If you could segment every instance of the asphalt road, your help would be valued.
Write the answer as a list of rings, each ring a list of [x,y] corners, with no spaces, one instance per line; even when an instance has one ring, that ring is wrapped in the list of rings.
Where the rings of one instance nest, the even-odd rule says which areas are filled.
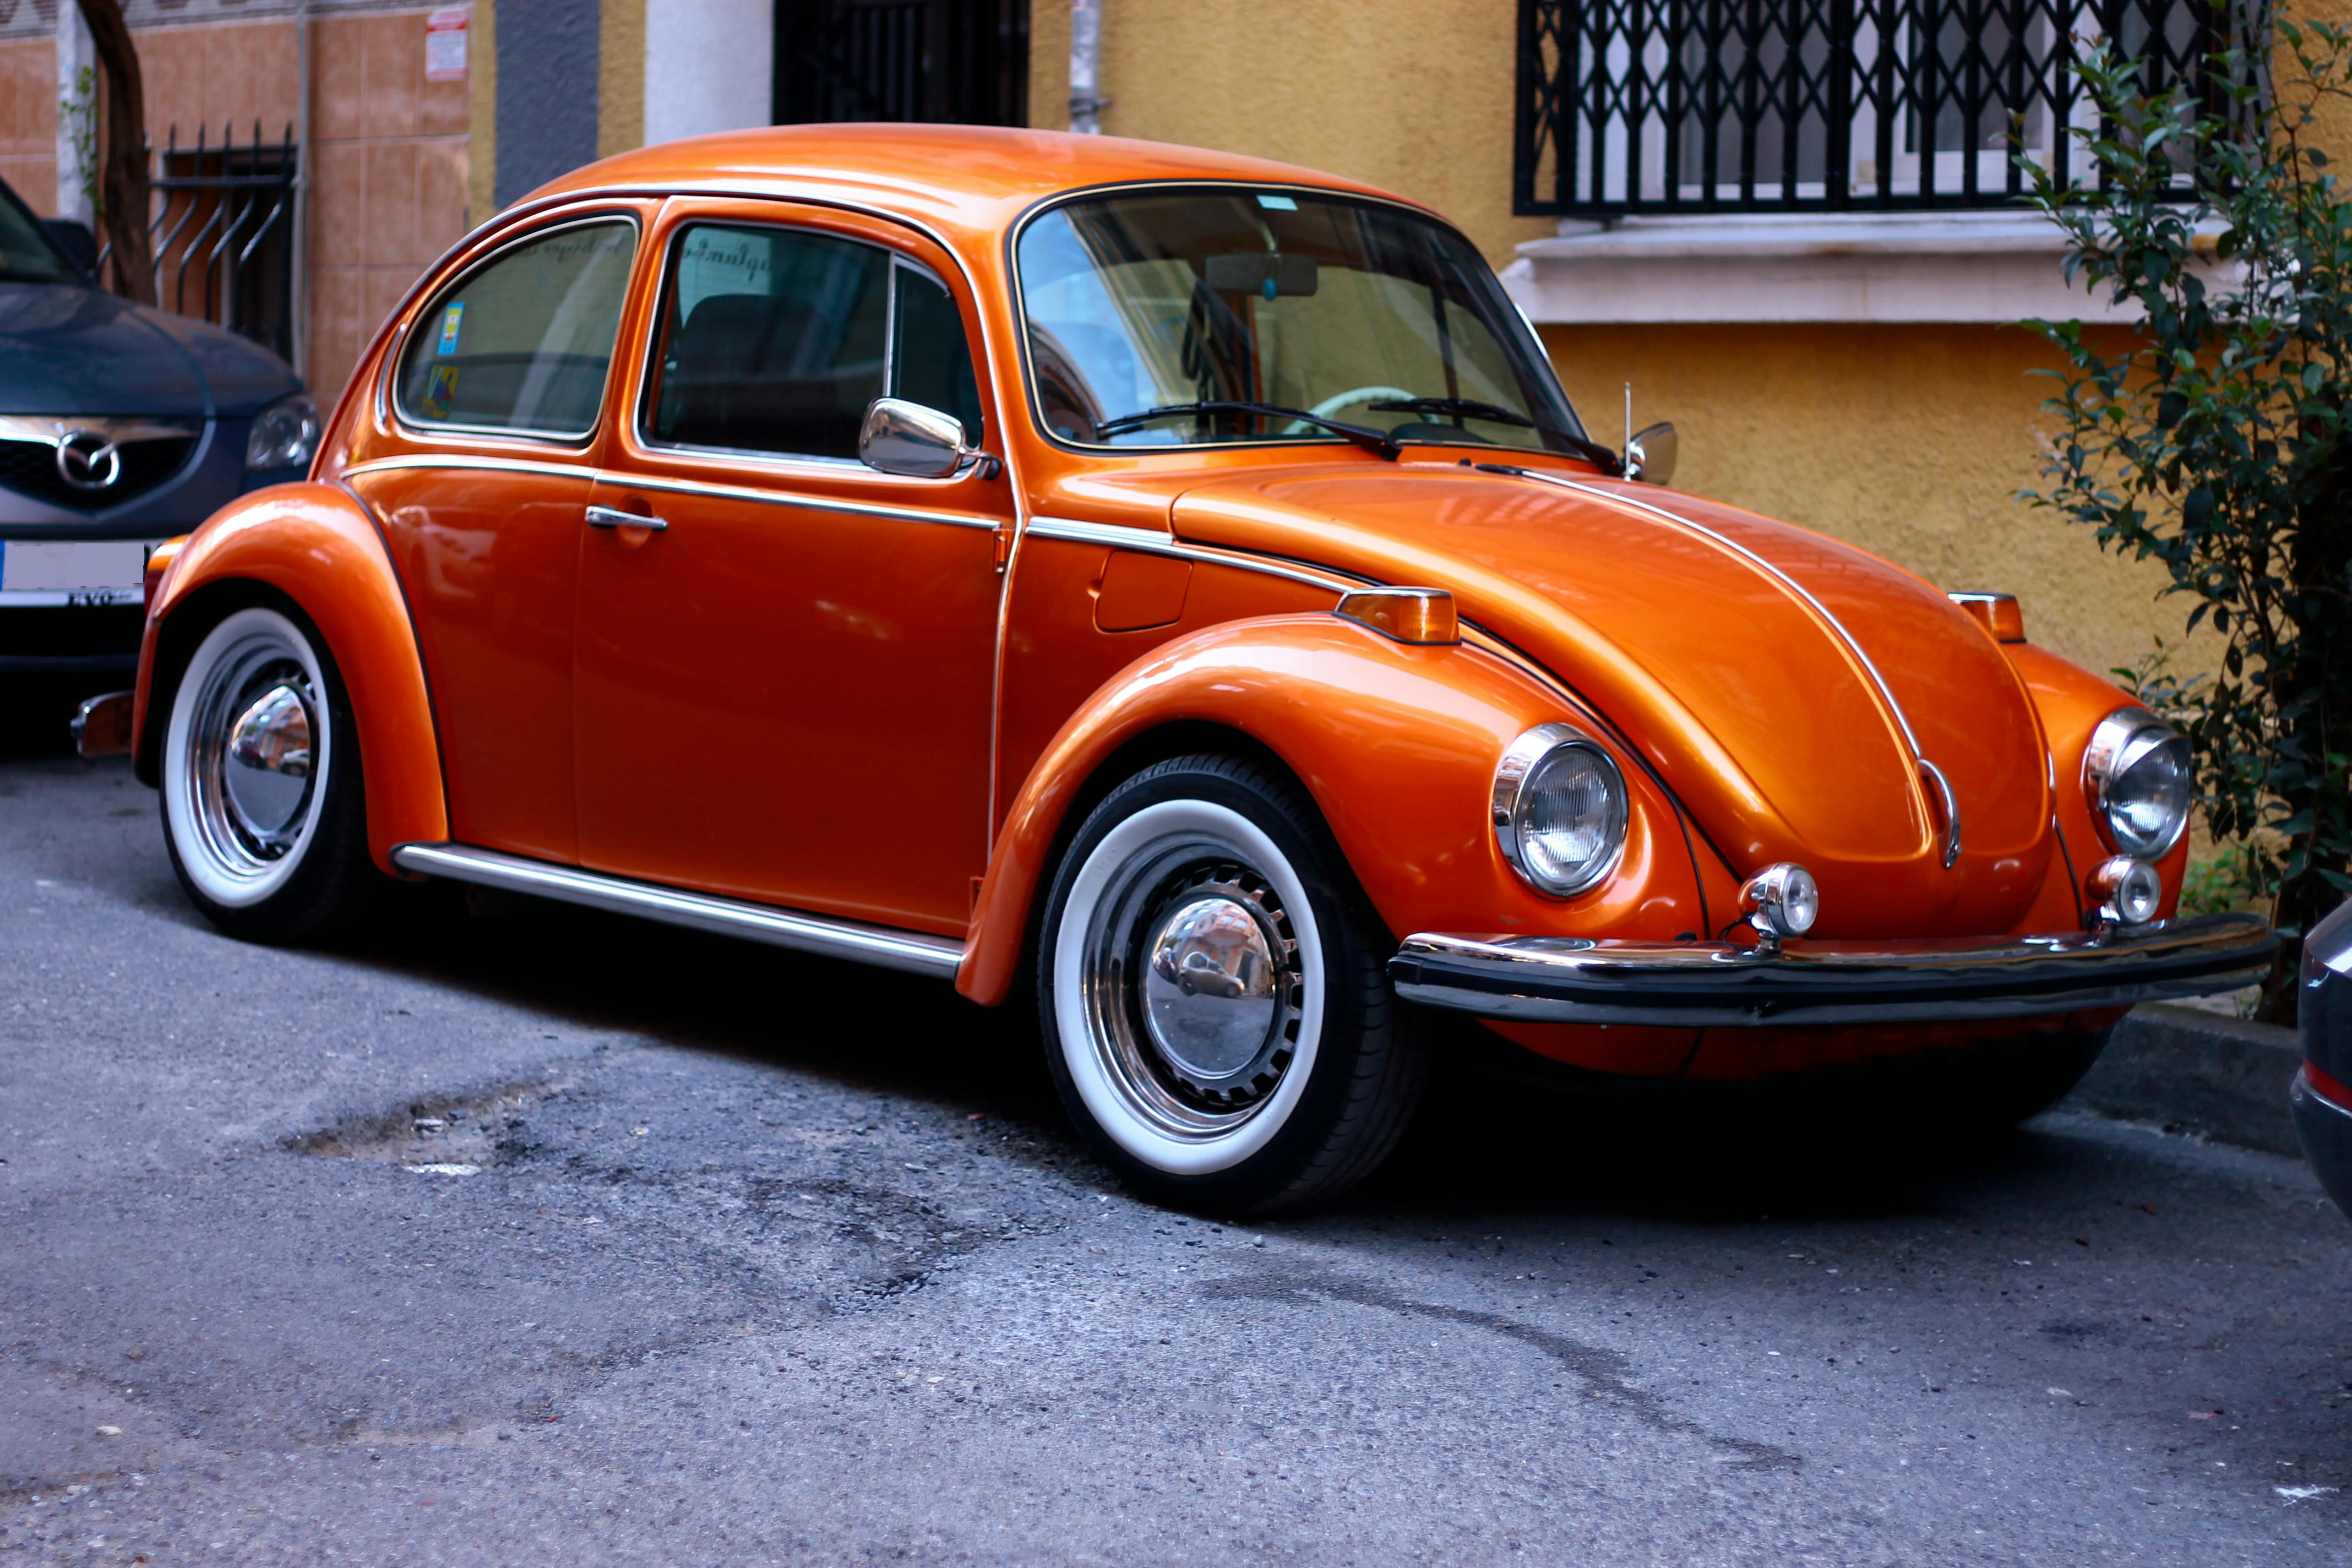
[[[2297,1165],[2062,1110],[1990,1147],[1936,1155],[1696,1138],[1672,1119],[1465,1082],[1449,1085],[1382,1176],[1335,1210],[1276,1224],[1218,1226],[1137,1205],[1107,1182],[1062,1125],[1029,1044],[939,985],[532,903],[420,902],[404,929],[336,953],[259,950],[215,935],[184,904],[163,858],[153,797],[118,763],[87,765],[23,737],[0,760],[0,1562],[719,1564],[782,1563],[1799,1564],[2342,1563],[2352,1481],[2352,1232]]]

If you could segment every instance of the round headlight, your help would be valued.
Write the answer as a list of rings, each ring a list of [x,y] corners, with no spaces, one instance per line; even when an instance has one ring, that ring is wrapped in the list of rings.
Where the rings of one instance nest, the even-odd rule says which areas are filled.
[[[2115,848],[2129,857],[2157,858],[2170,849],[2186,830],[2193,795],[2192,761],[2187,740],[2150,712],[2129,708],[2111,715],[2098,725],[2084,756],[2085,788],[2102,828]]]
[[[1741,910],[1776,936],[1803,936],[1818,920],[1819,890],[1815,879],[1803,866],[1791,862],[1771,864],[1744,883],[1741,889]]]
[[[2152,920],[2164,894],[2157,869],[2146,861],[2120,856],[2109,858],[2094,870],[2087,889],[2101,918],[2125,924],[2143,924]]]
[[[249,470],[269,471],[308,467],[315,457],[323,426],[316,403],[307,394],[296,394],[266,407],[256,416],[248,435],[244,466]]]
[[[1506,751],[1496,774],[1493,795],[1493,825],[1501,851],[1520,877],[1538,891],[1555,898],[1573,897],[1596,886],[1612,870],[1622,850],[1627,823],[1627,795],[1618,766],[1590,739],[1567,724],[1549,723],[1526,731]]]

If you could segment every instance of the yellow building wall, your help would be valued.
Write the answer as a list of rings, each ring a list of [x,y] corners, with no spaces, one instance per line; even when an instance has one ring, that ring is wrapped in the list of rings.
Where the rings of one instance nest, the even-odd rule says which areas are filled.
[[[1111,100],[1099,116],[1104,133],[1176,142],[1286,161],[1363,180],[1447,214],[1499,268],[1518,242],[1554,233],[1552,222],[1510,216],[1517,0],[1103,0],[1099,95]],[[1030,118],[1040,128],[1067,127],[1069,32],[1068,0],[1036,0],[1032,11]]]

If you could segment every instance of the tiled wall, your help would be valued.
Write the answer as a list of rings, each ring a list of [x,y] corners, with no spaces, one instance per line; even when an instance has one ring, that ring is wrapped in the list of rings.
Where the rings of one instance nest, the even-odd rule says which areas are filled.
[[[467,228],[468,84],[425,79],[425,9],[319,14],[313,18],[310,340],[305,378],[323,401],[337,396],[374,330],[417,276]],[[296,23],[282,19],[140,27],[135,33],[145,79],[150,139],[160,149],[176,130],[182,146],[193,145],[200,127],[215,145],[226,123],[244,142],[258,125],[264,141],[277,141],[298,119],[299,70]],[[54,46],[47,37],[0,37],[0,174],[38,213],[55,211],[56,89]]]
[[[354,361],[410,284],[467,228],[468,84],[425,80],[425,10],[319,17],[314,23],[312,289],[308,381],[323,401],[340,394]]]
[[[38,213],[54,212],[58,91],[54,47],[47,37],[0,40],[0,177]]]

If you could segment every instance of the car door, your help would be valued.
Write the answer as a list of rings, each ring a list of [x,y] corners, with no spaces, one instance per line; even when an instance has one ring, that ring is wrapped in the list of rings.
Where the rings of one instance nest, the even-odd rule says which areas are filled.
[[[378,517],[408,598],[434,701],[454,837],[458,841],[566,863],[578,853],[572,784],[572,647],[578,561],[605,398],[641,226],[636,212],[553,219],[502,246],[443,287],[409,322],[388,391],[396,440],[343,475]]]
[[[574,669],[575,785],[583,864],[609,872],[932,932],[961,934],[987,853],[987,793],[1002,550],[1012,519],[1010,482],[993,463],[935,480],[888,477],[857,461],[856,433],[872,399],[895,393],[957,416],[976,445],[990,435],[974,372],[975,311],[961,276],[944,253],[894,224],[770,203],[677,203],[659,234],[663,270],[629,418],[599,474],[581,563]]]

